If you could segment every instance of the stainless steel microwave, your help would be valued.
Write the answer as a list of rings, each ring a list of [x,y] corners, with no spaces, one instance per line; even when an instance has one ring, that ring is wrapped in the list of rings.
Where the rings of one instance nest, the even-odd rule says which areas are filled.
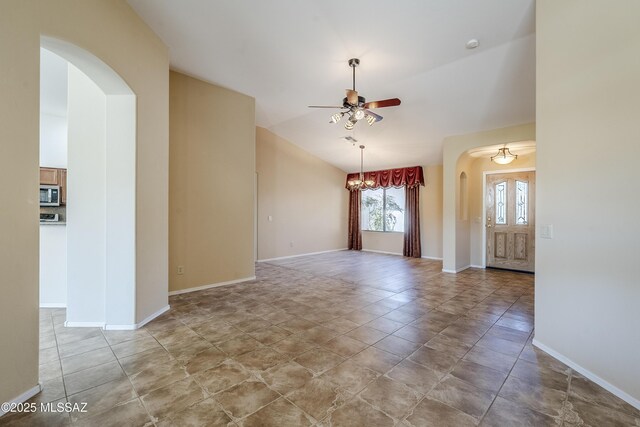
[[[52,185],[40,185],[40,206],[60,206],[60,187]]]

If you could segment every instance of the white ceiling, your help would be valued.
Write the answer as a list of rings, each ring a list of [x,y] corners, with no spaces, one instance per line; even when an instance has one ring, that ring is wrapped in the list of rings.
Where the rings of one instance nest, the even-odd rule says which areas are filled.
[[[321,1],[301,0],[180,0],[128,0],[135,10],[168,45],[173,69],[254,97],[256,101],[256,122],[304,149],[346,171],[359,170],[359,150],[339,138],[350,134],[365,145],[365,169],[371,169],[442,163],[442,139],[447,136],[529,122],[535,120],[535,0],[405,0],[394,2],[382,0]],[[402,100],[401,106],[374,110],[385,118],[370,128],[365,122],[358,123],[353,132],[346,131],[342,123],[329,125],[328,120],[333,110],[310,110],[307,105],[340,105],[346,88],[351,87],[351,70],[346,63],[350,57],[360,57],[361,63],[357,70],[356,89],[369,101],[397,97]],[[465,50],[465,43],[472,38],[480,39],[480,48]]]

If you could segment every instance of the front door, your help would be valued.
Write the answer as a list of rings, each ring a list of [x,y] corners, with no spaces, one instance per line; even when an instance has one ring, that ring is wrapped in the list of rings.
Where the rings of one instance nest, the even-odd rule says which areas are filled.
[[[535,232],[535,171],[487,175],[486,182],[486,263],[487,267],[534,272]]]

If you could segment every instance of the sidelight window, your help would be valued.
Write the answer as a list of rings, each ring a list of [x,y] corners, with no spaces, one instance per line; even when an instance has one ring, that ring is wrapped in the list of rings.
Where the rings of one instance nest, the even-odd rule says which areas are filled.
[[[528,182],[524,181],[520,181],[516,180],[516,224],[523,225],[528,224]]]
[[[496,216],[495,223],[503,225],[507,223],[506,211],[507,205],[507,182],[502,182],[495,185],[495,201],[496,205],[495,208]]]

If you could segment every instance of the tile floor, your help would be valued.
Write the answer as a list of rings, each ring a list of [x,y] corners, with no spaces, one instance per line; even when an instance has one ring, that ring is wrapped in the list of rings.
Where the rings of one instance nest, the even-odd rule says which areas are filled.
[[[170,297],[171,310],[137,332],[63,327],[64,310],[41,310],[40,378],[45,390],[33,399],[38,402],[87,402],[88,413],[11,415],[0,418],[2,425],[171,426],[404,426],[628,426],[640,426],[640,412],[532,346],[533,314],[533,275],[474,269],[455,275],[441,273],[440,262],[367,253],[340,252],[258,264],[256,281]]]

